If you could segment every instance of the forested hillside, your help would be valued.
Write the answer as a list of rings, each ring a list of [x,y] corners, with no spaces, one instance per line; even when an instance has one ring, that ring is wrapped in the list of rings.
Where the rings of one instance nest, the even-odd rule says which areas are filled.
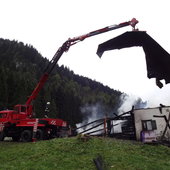
[[[108,114],[114,112],[118,107],[120,102],[119,99],[121,92],[112,89],[98,82],[92,80],[88,78],[81,76],[75,75],[74,72],[63,66],[59,67],[57,64],[56,67],[44,87],[41,91],[34,103],[34,111],[37,117],[40,117],[44,115],[44,111],[46,107],[46,103],[50,101],[50,109],[49,116],[61,118],[67,121],[73,125],[74,124],[82,122],[87,117],[88,113],[86,111],[82,111],[84,107],[99,104],[101,109],[102,110],[100,114]],[[34,88],[38,82],[43,73],[43,72],[49,61],[49,60],[43,57],[34,47],[30,45],[26,45],[21,42],[0,39],[0,110],[7,109],[12,109],[14,105],[19,104],[24,104],[27,98],[32,92]]]

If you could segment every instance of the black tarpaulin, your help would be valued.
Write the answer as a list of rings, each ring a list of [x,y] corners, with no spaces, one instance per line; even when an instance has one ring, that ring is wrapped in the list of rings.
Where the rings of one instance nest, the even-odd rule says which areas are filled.
[[[170,83],[170,54],[163,49],[158,43],[145,32],[141,31],[133,31],[131,32],[127,32],[110,40],[103,43],[98,46],[98,48],[97,53],[100,58],[104,52],[105,51],[117,49],[126,48],[136,46],[142,46],[145,53],[146,62],[147,68],[147,74],[148,78],[156,78],[156,82],[157,84],[160,88],[163,86],[160,80],[164,79],[166,83]]]

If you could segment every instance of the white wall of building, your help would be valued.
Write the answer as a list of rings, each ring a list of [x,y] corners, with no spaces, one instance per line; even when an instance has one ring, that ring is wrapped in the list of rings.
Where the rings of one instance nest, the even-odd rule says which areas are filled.
[[[156,139],[157,140],[159,140],[161,137],[164,131],[166,126],[166,122],[164,118],[153,117],[156,115],[157,116],[164,116],[164,114],[167,118],[168,119],[170,112],[170,107],[168,106],[169,107],[164,107],[158,108],[160,107],[155,108],[151,108],[145,109],[134,110],[134,117],[136,132],[136,136],[137,140],[141,140],[141,131],[143,131],[142,124],[142,120],[155,120],[156,122],[157,129],[152,131],[155,133]],[[166,139],[170,141],[170,130],[168,127],[165,135]],[[161,108],[161,112],[160,110]]]

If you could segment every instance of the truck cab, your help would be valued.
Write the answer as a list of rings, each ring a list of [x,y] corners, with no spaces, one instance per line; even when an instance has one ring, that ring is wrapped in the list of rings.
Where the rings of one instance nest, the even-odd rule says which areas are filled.
[[[33,107],[32,105],[16,105],[15,107],[14,105],[14,110],[6,110],[0,111],[0,123],[6,121],[14,120],[18,120],[18,119],[20,120],[30,118],[32,117],[32,113]]]
[[[18,105],[20,104],[14,106],[14,108],[13,117],[12,115],[13,119],[22,119],[31,118],[32,117],[32,113],[33,107],[32,105]]]

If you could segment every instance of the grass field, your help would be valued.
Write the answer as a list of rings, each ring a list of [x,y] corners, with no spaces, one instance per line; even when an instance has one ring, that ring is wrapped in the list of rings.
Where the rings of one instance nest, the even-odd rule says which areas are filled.
[[[170,170],[170,148],[166,147],[167,146],[155,145],[153,146],[130,141],[125,141],[107,138],[100,138],[94,137],[85,142],[80,140],[76,137],[72,138],[63,138],[55,139],[47,141],[42,141],[34,143],[24,143],[4,142],[0,142],[0,169],[5,170],[49,170],[95,170],[96,168],[93,159],[100,155],[102,158],[106,168],[108,169],[125,170],[134,170],[132,169],[141,170]]]

